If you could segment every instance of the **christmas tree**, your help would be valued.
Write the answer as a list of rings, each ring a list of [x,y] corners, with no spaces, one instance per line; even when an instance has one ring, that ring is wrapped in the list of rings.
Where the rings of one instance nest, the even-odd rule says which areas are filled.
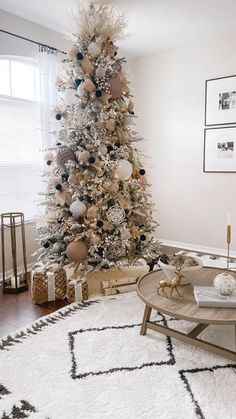
[[[133,128],[134,116],[134,107],[123,67],[125,59],[118,56],[117,40],[123,37],[125,26],[124,16],[105,6],[91,4],[87,8],[80,9],[78,29],[75,43],[63,62],[65,70],[56,83],[61,101],[53,110],[54,116],[60,123],[55,148],[48,150],[45,154],[46,173],[49,178],[47,189],[42,204],[46,206],[45,214],[38,230],[41,246],[38,252],[40,261],[47,265],[54,263],[62,265],[73,263],[87,271],[98,270],[133,262],[141,258],[149,261],[156,257],[159,251],[159,243],[151,237],[156,225],[152,218],[152,207],[147,190],[148,186],[144,169],[140,160],[140,154],[134,144],[141,139]]]

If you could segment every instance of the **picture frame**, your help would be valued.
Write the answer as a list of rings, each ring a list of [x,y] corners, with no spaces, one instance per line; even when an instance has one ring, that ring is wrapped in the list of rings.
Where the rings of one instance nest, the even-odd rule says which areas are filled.
[[[220,125],[227,125],[236,124],[236,75],[232,75],[234,76],[229,76],[206,80],[205,85],[205,126]]]
[[[204,133],[204,150],[203,167],[203,171],[209,173],[236,173],[236,126],[232,127],[227,127],[205,128]]]

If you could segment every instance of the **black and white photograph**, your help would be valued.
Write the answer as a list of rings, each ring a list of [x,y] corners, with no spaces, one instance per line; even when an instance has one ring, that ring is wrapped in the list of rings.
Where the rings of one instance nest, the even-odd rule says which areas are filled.
[[[214,128],[209,128],[205,129],[204,134],[204,153],[203,172],[236,172],[236,156],[235,152],[236,136],[236,127],[218,127]]]
[[[227,142],[221,141],[219,141],[217,145],[217,157],[222,158],[233,158],[234,152],[234,141]]]
[[[234,109],[236,105],[236,91],[231,92],[219,93],[219,110],[225,110]]]
[[[236,76],[228,76],[215,79],[206,80],[205,89],[205,125],[208,126],[213,125],[236,124]]]

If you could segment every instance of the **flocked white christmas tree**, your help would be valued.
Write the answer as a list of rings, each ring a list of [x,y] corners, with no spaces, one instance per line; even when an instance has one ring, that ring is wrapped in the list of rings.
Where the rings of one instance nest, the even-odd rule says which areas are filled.
[[[149,261],[156,257],[159,251],[159,244],[151,237],[156,225],[152,218],[152,207],[147,190],[148,185],[135,143],[140,139],[132,127],[134,120],[134,108],[123,67],[125,59],[119,57],[115,42],[123,36],[125,27],[124,16],[107,7],[92,4],[80,10],[76,42],[64,60],[65,73],[56,83],[61,99],[60,103],[53,110],[54,116],[61,124],[54,149],[48,150],[45,154],[46,171],[49,178],[48,185],[42,204],[46,206],[45,214],[38,230],[41,246],[38,252],[39,260],[48,266],[54,262],[63,265],[70,263],[87,271],[102,269],[133,262],[142,257]]]

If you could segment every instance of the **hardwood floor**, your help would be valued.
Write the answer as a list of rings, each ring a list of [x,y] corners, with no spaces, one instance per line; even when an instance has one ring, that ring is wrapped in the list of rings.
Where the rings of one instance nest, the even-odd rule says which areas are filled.
[[[51,313],[68,304],[69,303],[65,300],[47,303],[41,306],[35,305],[32,301],[30,291],[26,291],[16,295],[10,294],[2,294],[2,288],[0,288],[0,338],[20,328],[25,326],[35,320],[41,317]]]
[[[15,295],[3,294],[1,287],[0,290],[0,338],[20,328],[25,326],[35,320],[41,317],[51,313],[68,304],[67,300],[52,302],[47,303],[41,306],[35,305],[32,301],[30,291],[26,291]],[[171,254],[180,249],[163,246],[162,248],[162,252],[167,254]]]

